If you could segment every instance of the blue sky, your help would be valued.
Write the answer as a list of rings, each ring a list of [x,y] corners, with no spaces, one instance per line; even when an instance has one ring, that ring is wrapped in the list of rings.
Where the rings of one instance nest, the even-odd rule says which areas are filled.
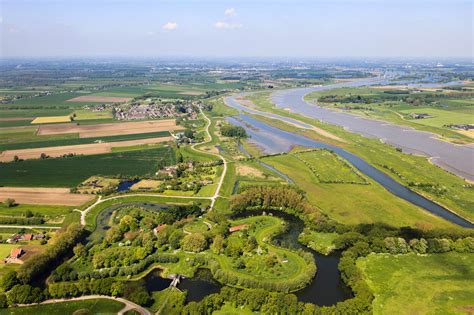
[[[254,0],[217,1],[167,0],[0,0],[1,57],[100,56],[161,57],[165,56],[204,57],[344,57],[473,57],[473,6],[471,1],[451,0],[290,0],[286,1]]]

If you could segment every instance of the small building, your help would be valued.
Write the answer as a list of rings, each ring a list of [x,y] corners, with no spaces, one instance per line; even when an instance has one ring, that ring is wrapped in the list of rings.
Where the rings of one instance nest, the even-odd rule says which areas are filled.
[[[22,248],[14,248],[16,249],[12,249],[9,257],[5,258],[4,261],[6,263],[23,264],[23,261],[19,259],[22,256],[26,253]]]
[[[410,116],[408,117],[415,119],[420,119],[432,117],[429,114],[425,113],[412,113],[408,115]]]
[[[153,229],[153,232],[155,235],[162,231],[165,227],[166,229],[167,224],[161,224],[159,225]]]
[[[21,240],[26,241],[31,241],[33,239],[33,235],[31,234],[24,234],[21,236]]]
[[[242,224],[240,225],[234,226],[229,228],[229,232],[233,233],[234,232],[240,231],[248,228],[248,224]]]
[[[15,259],[17,259],[21,257],[25,252],[22,248],[15,248],[17,249],[12,249],[11,251],[10,258]]]

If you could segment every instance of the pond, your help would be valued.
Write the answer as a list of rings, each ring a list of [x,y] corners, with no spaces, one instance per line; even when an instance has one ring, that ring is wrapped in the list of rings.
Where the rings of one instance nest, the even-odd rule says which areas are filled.
[[[137,179],[133,180],[128,180],[120,182],[118,186],[117,187],[116,191],[119,192],[124,192],[129,190],[132,186],[140,181],[140,179]]]
[[[182,278],[177,286],[182,291],[187,291],[186,299],[186,303],[193,301],[199,301],[209,294],[217,293],[221,290],[222,285],[215,281],[208,269],[198,269],[193,278]],[[161,269],[156,269],[144,276],[145,285],[148,291],[150,292],[163,290],[169,287],[172,281],[171,279],[161,277]]]

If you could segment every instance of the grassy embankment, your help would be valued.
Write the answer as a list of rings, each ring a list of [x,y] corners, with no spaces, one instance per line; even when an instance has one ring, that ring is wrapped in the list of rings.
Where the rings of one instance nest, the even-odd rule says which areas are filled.
[[[448,172],[429,162],[427,158],[403,153],[391,146],[382,143],[375,139],[370,139],[346,131],[340,127],[320,122],[314,119],[291,113],[273,106],[265,95],[253,100],[261,108],[283,116],[294,118],[328,131],[346,140],[346,144],[325,137],[312,130],[304,130],[285,123],[281,121],[260,116],[254,117],[282,129],[300,134],[316,140],[337,145],[361,157],[371,164],[389,175],[402,184],[407,186],[428,198],[437,202],[469,220],[474,221],[474,189],[461,178]],[[353,193],[347,190],[346,194]]]
[[[107,299],[95,299],[93,300],[75,301],[63,302],[25,307],[16,307],[0,310],[0,315],[27,315],[48,314],[53,315],[76,314],[76,312],[82,314],[117,314],[120,310],[124,308],[124,304],[118,301]]]
[[[357,266],[362,272],[366,281],[375,294],[373,305],[374,314],[468,314],[472,312],[474,291],[474,255],[457,253],[451,253],[422,255],[410,254],[404,255],[372,254],[357,261]]]

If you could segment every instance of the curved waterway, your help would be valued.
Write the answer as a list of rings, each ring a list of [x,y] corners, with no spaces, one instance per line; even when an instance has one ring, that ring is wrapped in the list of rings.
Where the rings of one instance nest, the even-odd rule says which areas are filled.
[[[321,306],[329,306],[353,297],[352,291],[345,285],[340,276],[340,272],[338,266],[340,259],[340,253],[338,252],[327,255],[323,255],[310,248],[302,245],[297,239],[303,230],[304,224],[302,220],[293,215],[287,214],[283,212],[275,211],[268,211],[265,213],[282,218],[288,224],[286,232],[279,235],[273,239],[273,243],[277,246],[293,249],[302,249],[311,253],[315,260],[317,269],[315,278],[304,288],[292,293],[297,296],[299,301],[312,303]],[[246,211],[237,215],[236,217],[246,217],[254,215],[261,215],[263,211]]]
[[[411,203],[445,219],[453,223],[466,228],[474,228],[474,224],[457,215],[445,208],[402,185],[358,156],[336,146],[316,141],[307,137],[279,129],[244,114],[234,117],[229,117],[228,121],[244,128],[250,136],[252,141],[261,147],[267,153],[271,154],[285,152],[289,151],[292,146],[297,145],[310,148],[319,148],[331,150],[351,163],[360,171],[380,184],[390,192],[395,195]]]
[[[400,148],[405,152],[422,155],[430,158],[433,163],[463,178],[474,181],[474,144],[464,145],[459,145],[440,140],[437,135],[429,132],[419,131],[409,127],[363,117],[354,114],[326,108],[307,102],[303,99],[306,94],[316,91],[322,91],[345,87],[352,87],[385,83],[382,79],[373,78],[366,80],[362,80],[317,87],[282,90],[273,93],[272,100],[276,106],[328,123],[340,126],[352,132],[369,137],[380,139],[385,142]],[[444,84],[408,84],[415,87],[435,87],[460,84],[458,81]]]

